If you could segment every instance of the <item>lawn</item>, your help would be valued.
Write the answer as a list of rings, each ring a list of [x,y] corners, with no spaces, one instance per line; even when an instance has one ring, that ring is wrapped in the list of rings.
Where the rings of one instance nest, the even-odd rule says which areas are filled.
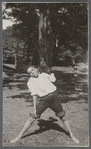
[[[10,144],[10,141],[18,135],[25,123],[29,117],[29,112],[30,114],[33,110],[33,102],[26,84],[27,82],[27,74],[25,73],[18,73],[16,72],[12,69],[6,69],[8,68],[3,69],[4,71],[3,78],[4,76],[3,87],[3,140],[3,146],[20,146],[41,147],[76,147],[78,146],[83,147],[87,147],[89,143],[89,127],[88,98],[88,76],[87,65],[85,64],[79,64],[78,69],[79,67],[79,73],[77,77],[75,78],[73,74],[73,69],[70,67],[53,67],[52,70],[54,73],[57,79],[56,83],[60,95],[60,99],[62,103],[63,107],[66,112],[66,115],[69,122],[71,126],[73,133],[80,141],[78,145],[73,142],[67,133],[63,125],[55,115],[55,113],[50,109],[48,109],[42,114],[40,119],[34,123],[32,127],[25,133],[22,139],[18,142],[14,144]]]

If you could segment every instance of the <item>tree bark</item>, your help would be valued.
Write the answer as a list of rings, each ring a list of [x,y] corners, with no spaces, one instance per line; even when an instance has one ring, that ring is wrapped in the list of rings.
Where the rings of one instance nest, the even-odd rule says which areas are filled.
[[[53,52],[53,35],[51,27],[50,16],[49,8],[48,7],[45,11],[45,13],[43,12],[40,13],[39,22],[39,41],[40,55],[40,62],[42,58],[43,59],[44,59],[47,65],[47,66],[51,67],[52,66]]]

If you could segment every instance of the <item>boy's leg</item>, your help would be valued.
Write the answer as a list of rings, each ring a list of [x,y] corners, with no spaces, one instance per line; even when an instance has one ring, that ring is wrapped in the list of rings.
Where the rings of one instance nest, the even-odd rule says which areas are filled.
[[[40,118],[40,115],[45,111],[43,110],[47,109],[49,104],[47,99],[46,98],[49,98],[48,97],[44,98],[42,98],[42,101],[40,98],[37,104],[37,109],[36,107],[37,112],[36,110],[36,116],[33,112],[31,115],[31,116],[25,124],[22,130],[18,136],[14,139],[9,142],[14,143],[21,139],[23,134],[29,129],[34,122],[35,120],[36,122],[36,119]]]
[[[65,115],[65,111],[64,111],[60,101],[58,97],[58,94],[55,93],[54,97],[52,99],[52,104],[50,106],[51,109],[55,112],[57,117],[59,117],[62,121],[68,132],[69,132],[70,136],[74,142],[78,144],[79,143],[79,139],[78,141],[74,136],[72,132],[69,124],[67,120],[66,119]]]
[[[35,120],[36,122],[36,119],[33,119],[31,116],[25,124],[22,130],[18,136],[14,139],[10,141],[10,143],[14,143],[21,139],[22,135],[31,127]]]
[[[75,138],[72,132],[69,124],[65,116],[62,118],[60,118],[62,121],[64,125],[68,132],[69,132],[70,136],[74,142],[78,144],[79,142],[79,140]]]

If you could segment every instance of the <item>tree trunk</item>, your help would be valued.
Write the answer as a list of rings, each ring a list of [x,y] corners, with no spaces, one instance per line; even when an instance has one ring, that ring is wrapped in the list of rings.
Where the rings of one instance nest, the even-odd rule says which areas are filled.
[[[15,69],[17,69],[17,49],[16,47],[15,58]]]
[[[39,24],[39,49],[40,47],[39,51],[40,55],[40,59],[41,61],[43,57],[44,60],[44,46],[43,48],[44,40],[44,36],[43,38],[44,30],[44,25],[43,21],[44,23],[43,19],[44,21],[43,12],[40,13]]]
[[[53,52],[53,36],[51,27],[50,16],[49,8],[48,7],[45,11],[45,13],[41,12],[40,14],[39,23],[39,41],[40,55],[40,60],[43,59],[46,61],[47,66],[51,67],[52,66]]]
[[[30,19],[28,23],[28,46],[27,57],[26,64],[28,65],[30,61],[30,54],[32,42],[30,41],[32,40],[31,37],[31,26],[32,18],[31,11],[31,7],[29,7],[29,17]]]
[[[29,54],[30,56],[31,44],[31,40],[30,36],[31,32],[30,34],[30,30],[29,28],[28,37],[28,45],[27,56],[26,65],[28,65],[30,61]]]
[[[75,58],[73,58],[73,65],[75,65]]]
[[[18,67],[18,47],[19,49],[18,44],[18,36],[17,38],[17,45],[15,53],[15,69],[19,68]]]

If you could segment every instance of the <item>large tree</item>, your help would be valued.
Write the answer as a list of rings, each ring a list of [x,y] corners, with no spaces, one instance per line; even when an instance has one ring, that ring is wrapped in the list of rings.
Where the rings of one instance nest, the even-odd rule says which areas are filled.
[[[76,44],[80,46],[86,51],[87,49],[87,29],[88,31],[87,24],[87,19],[88,21],[87,14],[88,14],[87,3],[29,3],[6,3],[6,9],[11,8],[12,12],[8,13],[8,17],[12,17],[13,16],[17,22],[17,29],[19,30],[20,38],[24,39],[26,44],[28,45],[27,58],[27,62],[29,62],[29,56],[31,52],[35,58],[35,61],[39,56],[44,58],[48,66],[52,66],[53,53],[53,49],[57,49],[55,48],[54,48],[57,37],[59,41],[59,46],[64,45],[65,45],[65,48],[71,48],[75,54],[74,49],[77,50],[74,48],[72,49],[71,46]]]

